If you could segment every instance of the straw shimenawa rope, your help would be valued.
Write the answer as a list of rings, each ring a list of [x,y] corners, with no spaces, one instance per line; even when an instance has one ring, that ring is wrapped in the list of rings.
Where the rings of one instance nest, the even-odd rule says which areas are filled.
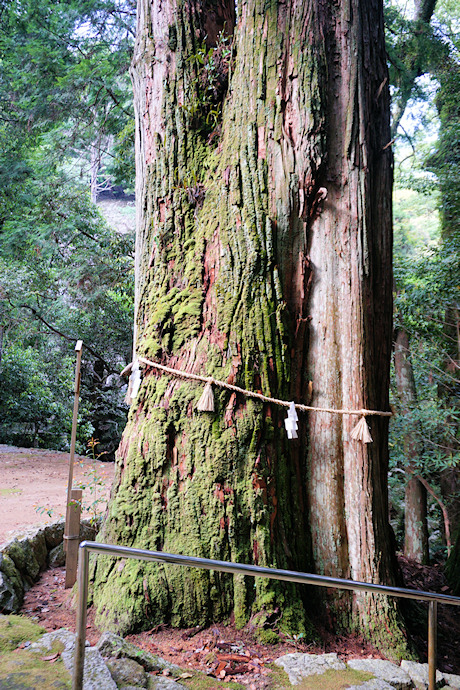
[[[206,384],[205,389],[197,406],[200,411],[214,411],[214,401],[212,393],[212,384],[262,401],[286,407],[290,406],[290,402],[266,396],[260,393],[250,391],[226,382],[209,377],[199,375],[172,368],[147,359],[140,356],[137,361],[178,378],[199,381]],[[301,411],[314,412],[322,412],[334,414],[360,416],[360,420],[350,434],[353,439],[360,440],[364,443],[373,442],[365,417],[370,416],[377,416],[392,417],[392,411],[383,411],[363,409],[356,410],[314,407],[295,402],[295,408]],[[127,367],[123,373],[129,368]]]

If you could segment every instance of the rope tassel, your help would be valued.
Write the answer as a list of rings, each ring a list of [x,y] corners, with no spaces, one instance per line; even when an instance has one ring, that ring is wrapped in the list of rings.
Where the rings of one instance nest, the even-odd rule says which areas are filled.
[[[197,405],[197,410],[214,412],[214,397],[212,386],[213,385],[265,402],[282,406],[306,412],[322,412],[343,415],[362,415],[361,419],[351,433],[351,437],[364,443],[371,443],[372,439],[365,417],[369,415],[376,415],[386,417],[391,417],[393,413],[389,411],[372,410],[340,409],[321,407],[314,407],[309,405],[292,403],[263,395],[261,392],[250,391],[224,381],[169,367],[140,356],[137,361],[148,367],[152,367],[157,370],[178,378],[193,380],[207,384]],[[127,375],[134,363],[123,370],[122,375]]]
[[[214,396],[211,381],[207,381],[203,392],[197,404],[197,410],[205,412],[214,412]]]
[[[352,430],[350,435],[352,439],[361,441],[364,443],[372,443],[373,441],[371,436],[369,427],[367,423],[364,414],[358,422],[356,426]]]

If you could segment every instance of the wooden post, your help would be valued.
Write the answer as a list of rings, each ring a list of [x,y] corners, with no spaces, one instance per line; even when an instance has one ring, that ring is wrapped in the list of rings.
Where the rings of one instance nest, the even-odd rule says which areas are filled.
[[[72,489],[71,492],[68,511],[69,517],[69,534],[64,536],[64,544],[67,543],[66,556],[66,565],[65,588],[69,588],[73,586],[76,581],[77,575],[78,554],[80,539],[80,519],[81,515],[82,489]]]
[[[77,357],[75,374],[74,397],[74,401],[72,427],[71,436],[70,455],[69,474],[68,481],[66,505],[66,515],[64,535],[64,551],[67,552],[67,539],[65,538],[69,536],[70,505],[73,480],[73,471],[75,451],[77,425],[81,375],[80,374],[83,341],[78,340],[75,347],[75,351],[77,352]]]

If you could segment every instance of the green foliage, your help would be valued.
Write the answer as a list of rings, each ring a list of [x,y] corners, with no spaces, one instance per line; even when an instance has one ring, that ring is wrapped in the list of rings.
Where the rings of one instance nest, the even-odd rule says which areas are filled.
[[[222,32],[218,36],[216,45],[209,48],[205,40],[198,46],[194,53],[187,58],[192,70],[190,97],[183,107],[193,124],[205,134],[210,134],[219,124],[221,117],[221,104],[223,95],[227,87],[232,55],[231,38]]]
[[[405,481],[401,479],[409,461],[414,470],[426,479],[455,517],[459,498],[452,483],[442,481],[446,476],[454,477],[460,468],[460,434],[458,322],[460,227],[460,129],[459,81],[460,17],[458,2],[439,0],[433,4],[434,16],[429,15],[429,4],[420,3],[415,7],[416,19],[405,14],[415,8],[389,1],[386,8],[387,39],[393,100],[393,136],[399,135],[396,146],[395,241],[395,327],[404,329],[410,336],[410,356],[415,379],[417,399],[409,408],[400,405],[394,380],[392,384],[392,402],[398,413],[391,422],[390,502],[398,539],[402,539]],[[432,552],[445,550],[442,537],[442,518],[438,504],[430,498],[428,520]],[[405,458],[408,433],[413,438],[418,457]],[[449,561],[451,580],[458,565],[458,542]]]
[[[135,136],[135,122],[132,117],[121,130],[117,133],[112,151],[113,158],[107,161],[106,170],[106,174],[113,180],[114,184],[122,186],[127,194],[134,191],[134,179],[133,175],[135,168],[134,142]]]
[[[420,189],[416,184],[407,185],[408,182],[415,182],[406,178],[404,186],[399,186],[394,190],[393,205],[394,246],[397,272],[405,271],[404,261],[412,262],[413,256],[430,248],[435,248],[439,243],[439,228],[438,195],[425,188]]]
[[[390,72],[390,82],[395,90],[404,91],[408,89],[415,90],[414,95],[423,97],[423,87],[419,84],[413,84],[414,76],[419,76],[436,68],[448,54],[448,47],[442,39],[439,32],[429,23],[420,18],[408,18],[401,10],[401,5],[387,2],[385,6],[386,41]]]
[[[66,408],[64,395],[57,396],[58,391],[53,380],[53,372],[47,371],[35,350],[31,347],[25,347],[14,344],[4,349],[0,374],[0,386],[2,393],[0,400],[0,437],[5,441],[15,444],[19,441],[32,445],[38,444],[47,447],[62,445],[62,434],[70,429],[71,416]],[[59,373],[65,379],[63,366]],[[63,365],[69,365],[68,361]]]
[[[404,485],[403,474],[408,462],[405,451],[408,428],[420,453],[417,458],[410,458],[412,468],[430,483],[439,496],[441,495],[440,478],[446,470],[460,467],[460,411],[458,404],[460,385],[453,369],[447,365],[451,360],[452,339],[446,318],[452,305],[457,303],[460,283],[459,235],[455,233],[440,242],[440,225],[436,212],[436,196],[423,194],[410,190],[395,190],[395,328],[402,328],[410,334],[410,353],[418,398],[407,411],[407,402],[402,406],[398,398],[394,376],[392,380],[392,403],[397,412],[390,425],[390,497],[393,510],[393,524],[399,541],[403,538]],[[430,501],[428,518],[433,552],[442,550],[442,518],[438,503]],[[450,501],[456,498],[451,496],[443,498]]]
[[[14,411],[10,400],[10,432],[5,421],[1,433],[4,439],[14,438],[23,445],[31,443],[67,447],[72,405],[74,346],[77,339],[85,341],[78,447],[83,450],[94,429],[112,454],[126,419],[119,379],[107,386],[107,376],[120,369],[130,360],[133,292],[133,235],[121,235],[108,227],[89,197],[89,175],[95,152],[100,180],[105,183],[117,175],[104,167],[105,147],[114,137],[124,141],[123,183],[132,184],[132,100],[127,73],[133,42],[134,3],[126,0],[75,0],[57,5],[49,0],[0,3],[0,253],[0,328],[4,341],[5,352],[2,375],[12,381],[10,350],[19,362],[21,348],[26,365],[14,388],[19,397],[27,391],[31,405]],[[113,171],[120,165],[116,146],[109,157]],[[26,433],[26,415],[32,431]],[[59,416],[60,430],[54,427]]]
[[[414,251],[405,256],[395,255],[395,279],[397,290],[395,301],[396,325],[404,326],[411,334],[417,334],[443,339],[444,335],[444,314],[449,305],[457,300],[460,275],[459,265],[457,259],[460,248],[457,238],[453,237],[439,245],[414,257]]]
[[[0,85],[0,119],[11,141],[24,140],[26,150],[39,141],[44,133],[59,130],[58,152],[71,151],[80,156],[90,144],[107,135],[117,135],[133,117],[131,98],[127,75],[132,50],[134,25],[134,9],[131,2],[120,0],[75,0],[57,5],[51,0],[13,0],[3,4],[0,19],[2,39],[0,43],[0,63],[2,70]]]
[[[459,92],[460,68],[456,62],[452,60],[439,71],[440,86],[437,97],[437,105],[441,124],[439,136],[434,153],[427,159],[427,165],[437,175],[441,192],[441,202],[440,206],[443,234],[449,236],[460,234],[460,105]]]
[[[103,353],[103,363],[84,347],[82,370],[82,382],[79,430],[79,450],[84,452],[87,437],[96,429],[107,450],[113,454],[126,419],[126,408],[123,404],[120,378],[112,376],[112,384],[107,382],[107,376],[123,368],[131,356],[131,334],[133,290],[131,260],[123,255],[126,238],[119,239],[102,224],[106,237],[99,235],[97,242],[76,233],[77,242],[55,242],[56,252],[49,252],[50,244],[43,243],[44,249],[34,257],[33,247],[23,248],[25,256],[23,262],[0,258],[1,275],[0,288],[2,299],[0,310],[0,323],[5,333],[5,349],[1,375],[14,379],[14,372],[10,374],[10,349],[19,360],[22,347],[29,366],[24,366],[13,390],[17,393],[21,390],[35,390],[33,417],[35,436],[15,434],[15,442],[25,445],[34,442],[40,445],[65,449],[68,445],[73,402],[74,348],[77,339],[81,339],[95,352]],[[14,421],[13,411],[1,427],[0,438],[10,440],[5,428]],[[59,414],[49,410],[49,399],[59,401]],[[36,375],[47,384],[38,394]],[[100,254],[99,245],[107,242],[106,254]],[[56,432],[52,431],[54,420],[60,419]],[[47,425],[37,423],[40,419],[48,420]],[[25,423],[25,409],[19,422]]]
[[[77,488],[82,489],[85,493],[86,500],[83,502],[82,511],[87,511],[90,515],[91,524],[96,523],[102,511],[100,510],[106,505],[106,483],[104,478],[95,465],[91,465],[86,471],[84,479],[77,484]],[[98,459],[102,457],[104,453],[96,453],[96,446],[99,445],[99,441],[93,437],[86,443],[90,450],[91,458]],[[85,464],[81,463],[83,469]]]

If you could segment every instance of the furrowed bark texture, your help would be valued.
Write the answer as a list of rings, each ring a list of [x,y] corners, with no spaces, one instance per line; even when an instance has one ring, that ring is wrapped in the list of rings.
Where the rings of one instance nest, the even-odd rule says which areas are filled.
[[[391,349],[391,195],[392,163],[389,149],[388,96],[380,2],[351,3],[324,3],[323,27],[328,57],[327,104],[325,122],[327,142],[327,160],[321,182],[329,191],[322,213],[316,218],[309,231],[309,253],[313,277],[309,307],[311,316],[308,367],[313,383],[313,405],[388,410],[389,364]],[[361,444],[350,439],[350,432],[356,420],[349,417],[312,414],[309,419],[309,476],[308,489],[314,561],[319,571],[363,581],[391,582],[394,570],[388,521],[387,486],[388,455],[387,440],[387,420],[381,416],[368,418],[373,444]],[[385,647],[402,650],[405,642],[397,633],[397,616],[392,604],[379,598],[355,596],[352,605],[352,619]]]
[[[282,399],[335,407],[388,409],[387,391],[391,325],[391,155],[389,151],[388,94],[380,1],[336,3],[294,0],[288,4],[253,0],[241,3],[230,58],[219,30],[233,34],[233,5],[174,0],[141,0],[133,73],[138,127],[137,354],[189,371],[209,375]],[[153,549],[350,576],[363,580],[391,582],[386,486],[387,453],[385,420],[372,419],[373,444],[365,447],[348,436],[357,419],[316,413],[299,420],[299,441],[287,441],[283,423],[287,410],[217,389],[215,413],[198,413],[195,407],[203,388],[147,370],[119,450],[117,478],[102,538]],[[193,625],[233,613],[237,624],[242,625],[251,617],[267,638],[273,637],[272,627],[301,631],[309,626],[299,590],[263,580],[254,581],[160,566],[153,569],[133,561],[119,565],[99,559],[95,577],[95,598],[105,623],[123,630],[167,620],[176,625]],[[350,601],[348,611],[356,621],[397,636],[394,609],[385,601],[365,598]]]

